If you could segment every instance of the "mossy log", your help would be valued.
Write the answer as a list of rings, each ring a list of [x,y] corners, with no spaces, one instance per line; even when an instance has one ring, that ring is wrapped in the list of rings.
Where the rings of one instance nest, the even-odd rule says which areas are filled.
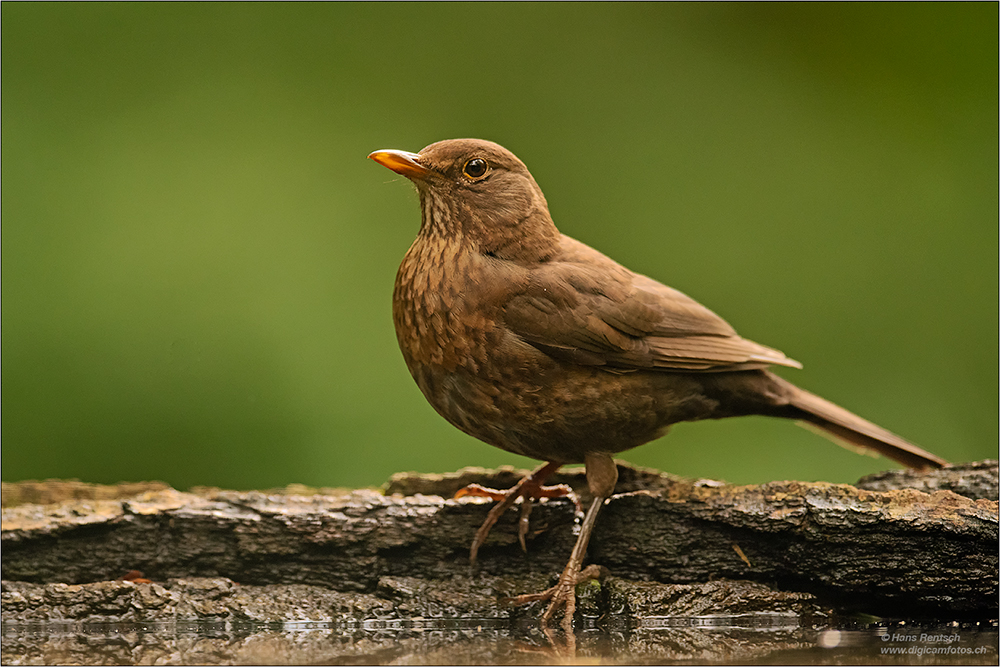
[[[398,475],[382,490],[287,489],[243,492],[201,488],[182,493],[159,483],[110,487],[55,481],[5,485],[2,535],[3,621],[90,619],[104,615],[115,620],[150,620],[162,613],[174,618],[234,617],[269,620],[470,615],[485,618],[515,618],[538,610],[501,606],[497,599],[547,587],[564,564],[574,541],[575,504],[567,498],[538,502],[532,512],[527,555],[517,541],[518,511],[512,509],[494,528],[474,573],[468,566],[468,544],[491,504],[479,498],[449,499],[453,492],[471,481],[504,488],[517,479],[520,471],[467,469],[451,475]],[[983,462],[905,478],[902,482],[919,488],[869,490],[842,484],[783,482],[743,486],[685,479],[620,465],[618,494],[605,506],[591,543],[587,561],[605,566],[612,575],[581,608],[582,613],[659,616],[724,613],[791,613],[862,612],[892,617],[965,619],[996,618],[998,583],[998,504],[996,498],[968,498],[955,480],[965,474],[975,497],[990,493],[982,478],[997,479],[996,462]],[[583,472],[570,470],[557,479],[586,494]],[[129,570],[141,570],[152,585],[118,581]],[[933,490],[932,475],[949,476],[948,489]],[[252,600],[273,600],[267,611],[253,611]],[[198,578],[230,582],[199,585]]]

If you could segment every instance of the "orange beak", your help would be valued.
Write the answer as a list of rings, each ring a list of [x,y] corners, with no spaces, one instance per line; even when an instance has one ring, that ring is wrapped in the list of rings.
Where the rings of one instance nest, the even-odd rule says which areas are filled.
[[[429,169],[419,164],[419,155],[415,153],[392,149],[387,150],[377,150],[368,155],[369,158],[395,172],[411,179],[422,179],[430,173]]]

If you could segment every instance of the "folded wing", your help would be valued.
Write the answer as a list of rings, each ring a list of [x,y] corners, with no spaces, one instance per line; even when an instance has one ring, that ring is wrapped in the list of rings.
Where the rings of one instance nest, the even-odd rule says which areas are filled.
[[[633,273],[605,256],[579,242],[563,236],[563,251],[560,256],[533,269],[525,290],[510,299],[504,309],[504,323],[527,342],[551,356],[580,364],[602,366],[618,371],[647,370],[702,372],[742,370],[778,365],[800,368],[800,364],[779,351],[742,338],[721,318],[686,295],[644,276]]]

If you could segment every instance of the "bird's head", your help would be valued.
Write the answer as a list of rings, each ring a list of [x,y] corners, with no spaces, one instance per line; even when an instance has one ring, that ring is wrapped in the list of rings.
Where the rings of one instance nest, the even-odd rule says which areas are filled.
[[[526,167],[515,155],[496,143],[474,139],[455,139],[433,143],[417,153],[395,150],[379,150],[370,154],[369,158],[410,179],[416,186],[420,195],[422,212],[421,234],[459,240],[474,245],[479,252],[514,261],[540,261],[551,255],[558,243],[559,233],[552,222],[544,195]]]

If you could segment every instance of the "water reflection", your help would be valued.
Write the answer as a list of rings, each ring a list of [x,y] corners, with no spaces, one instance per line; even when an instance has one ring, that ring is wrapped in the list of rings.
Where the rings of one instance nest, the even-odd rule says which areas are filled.
[[[608,619],[600,625],[590,620],[577,633],[575,658],[556,651],[536,624],[493,619],[427,619],[359,621],[355,623],[286,623],[244,624],[229,622],[198,622],[110,624],[53,624],[19,625],[3,624],[2,660],[4,664],[378,664],[557,664],[567,662],[622,664],[712,664],[717,663],[796,664],[997,664],[997,636],[996,622],[915,626],[898,624],[861,626],[847,624],[825,627],[800,625],[794,617],[754,617],[649,618],[627,624]]]

